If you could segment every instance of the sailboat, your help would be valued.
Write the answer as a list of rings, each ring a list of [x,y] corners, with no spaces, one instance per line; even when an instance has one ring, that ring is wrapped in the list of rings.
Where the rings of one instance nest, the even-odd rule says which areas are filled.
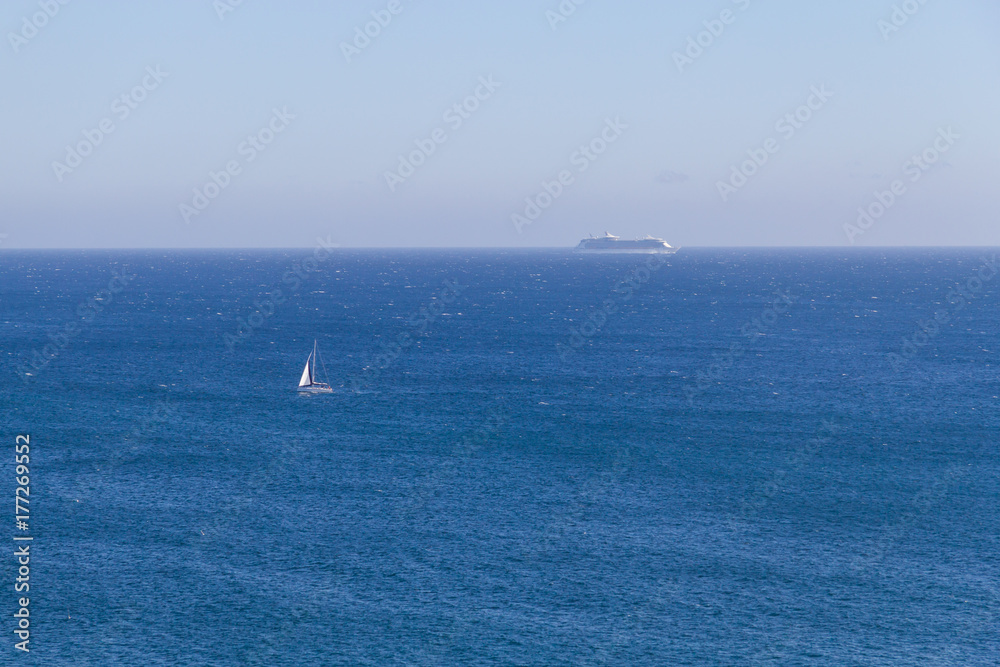
[[[314,349],[307,359],[306,364],[299,382],[298,389],[299,393],[332,393],[333,389],[329,384],[315,381],[316,361],[318,357],[317,347],[317,343],[314,339]]]

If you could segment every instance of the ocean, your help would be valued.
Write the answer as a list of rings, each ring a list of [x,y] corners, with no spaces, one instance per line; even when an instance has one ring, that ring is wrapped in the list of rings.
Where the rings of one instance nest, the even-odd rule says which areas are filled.
[[[3,251],[0,255],[0,383],[6,451],[0,488],[13,497],[15,436],[30,434],[30,529],[11,528],[2,564],[4,664],[62,665],[986,665],[1000,663],[1000,467],[996,450],[1000,417],[1000,282],[995,249],[683,249],[673,257],[577,255],[563,250],[334,250],[316,249],[256,251]],[[30,654],[17,650],[14,540],[31,533]],[[332,394],[301,396],[295,388],[315,339]]]

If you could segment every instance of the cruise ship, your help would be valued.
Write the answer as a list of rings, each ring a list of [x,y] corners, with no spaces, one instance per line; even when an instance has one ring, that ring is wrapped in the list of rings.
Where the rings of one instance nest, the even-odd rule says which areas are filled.
[[[605,231],[604,237],[592,237],[582,240],[575,249],[577,252],[598,253],[647,253],[674,254],[678,249],[671,246],[662,239],[648,236],[642,239],[630,240],[624,240]]]

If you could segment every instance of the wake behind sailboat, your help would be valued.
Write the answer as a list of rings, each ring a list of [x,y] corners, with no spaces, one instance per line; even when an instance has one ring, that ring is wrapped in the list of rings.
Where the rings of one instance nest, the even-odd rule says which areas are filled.
[[[327,383],[316,381],[316,363],[318,356],[317,342],[314,339],[314,349],[307,359],[307,361],[298,385],[298,392],[303,393],[333,393],[332,387]],[[325,366],[322,363],[324,372],[324,376],[326,376]]]

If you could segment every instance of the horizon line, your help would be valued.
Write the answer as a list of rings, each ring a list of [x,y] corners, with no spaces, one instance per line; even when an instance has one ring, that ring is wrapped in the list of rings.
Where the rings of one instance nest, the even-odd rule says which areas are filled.
[[[943,249],[1000,248],[1000,242],[996,245],[806,245],[700,245],[676,246],[675,253],[611,252],[590,254],[673,254],[686,249],[842,249],[846,250],[879,249]],[[75,247],[0,247],[0,253],[14,251],[148,251],[162,250],[173,251],[198,250],[224,250],[239,251],[262,250],[310,250],[316,246],[139,246],[117,247],[97,246]],[[576,246],[351,246],[331,245],[328,250],[523,250],[527,251],[542,250],[574,250]]]

